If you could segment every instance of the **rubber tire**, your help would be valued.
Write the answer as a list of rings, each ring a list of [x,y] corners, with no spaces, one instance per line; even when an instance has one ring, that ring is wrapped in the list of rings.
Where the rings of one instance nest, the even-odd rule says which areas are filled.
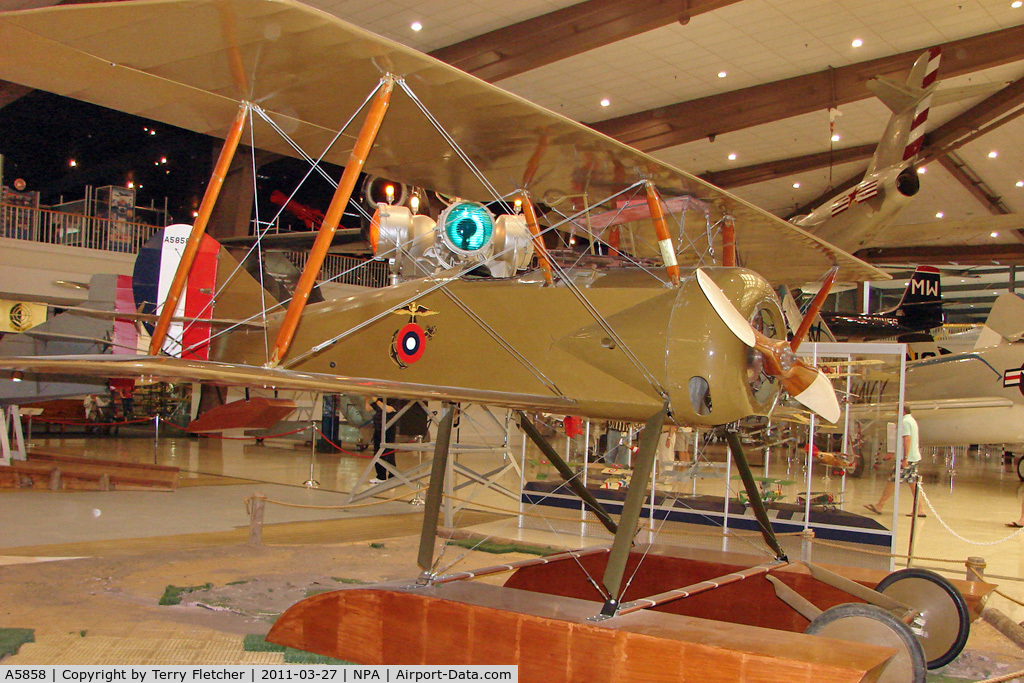
[[[1024,482],[1024,454],[1015,460],[1015,467],[1018,477],[1020,481]]]
[[[859,455],[855,455],[856,461],[852,471],[848,472],[848,476],[856,478],[861,478],[863,474],[865,466],[864,458]]]
[[[913,567],[896,571],[883,578],[876,587],[877,591],[895,598],[916,609],[926,609],[929,604],[918,604],[901,589],[912,588],[907,583],[899,587],[900,582],[928,582],[923,587],[928,588],[933,585],[948,598],[946,618],[956,618],[958,622],[955,636],[948,648],[943,652],[929,652],[925,655],[933,657],[927,663],[928,669],[935,669],[944,666],[954,660],[964,649],[970,633],[970,615],[965,601],[960,591],[944,577],[930,570]],[[922,649],[934,650],[935,646],[927,648],[928,642],[922,641]],[[930,615],[925,610],[925,626]],[[932,617],[939,616],[933,613]]]
[[[925,657],[919,641],[907,625],[883,608],[865,603],[844,603],[825,610],[808,625],[804,633],[842,640],[891,647],[904,650],[883,670],[878,683],[925,683],[927,674]],[[880,628],[873,633],[882,636],[863,635],[862,626],[865,619],[876,622]],[[910,680],[898,678],[908,665],[912,675]],[[843,627],[848,625],[852,632],[844,632]],[[891,668],[896,663],[897,669]],[[850,637],[854,635],[864,637]]]

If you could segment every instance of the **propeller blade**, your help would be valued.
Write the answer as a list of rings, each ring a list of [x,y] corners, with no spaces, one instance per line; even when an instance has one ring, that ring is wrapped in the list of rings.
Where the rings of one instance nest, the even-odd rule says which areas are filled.
[[[790,343],[792,350],[796,352],[809,330],[831,290],[839,269],[837,265],[831,269],[826,275],[822,285],[803,317],[799,327]]]
[[[841,410],[836,393],[832,384],[822,371],[802,363],[798,366],[794,366],[792,374],[787,378],[783,378],[783,385],[794,399],[829,422],[837,423],[841,415]]]
[[[747,320],[743,317],[724,293],[702,269],[696,269],[696,276],[699,286],[713,308],[720,318],[733,333],[738,338],[749,347],[754,347],[756,343],[755,331]]]

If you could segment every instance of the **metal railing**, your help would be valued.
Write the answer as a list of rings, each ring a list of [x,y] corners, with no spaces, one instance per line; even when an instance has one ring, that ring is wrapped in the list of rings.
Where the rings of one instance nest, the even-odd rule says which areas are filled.
[[[336,283],[380,288],[387,286],[389,282],[389,266],[387,261],[367,260],[335,254],[328,254],[324,261],[319,279],[321,281],[330,280]],[[308,252],[286,252],[286,256],[297,268],[302,269],[308,258]]]
[[[138,253],[142,246],[161,227],[145,224],[66,213],[51,210],[0,204],[0,237],[115,252]]]

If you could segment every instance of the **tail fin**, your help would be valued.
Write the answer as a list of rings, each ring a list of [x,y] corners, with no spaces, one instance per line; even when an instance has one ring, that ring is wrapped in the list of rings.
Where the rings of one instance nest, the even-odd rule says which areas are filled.
[[[905,324],[924,329],[941,326],[943,321],[940,274],[937,268],[926,266],[920,266],[915,271],[896,310],[897,314],[903,317]]]
[[[915,62],[905,83],[901,84],[883,77],[876,77],[867,82],[867,86],[893,113],[869,167],[869,174],[913,159],[919,152],[923,141],[924,127],[927,120],[937,80],[937,74],[940,58],[940,47],[934,47],[921,55]]]
[[[1001,344],[1019,342],[1024,336],[1024,297],[1014,292],[1010,292],[1000,295],[995,301],[978,338],[975,348],[984,348]]]
[[[194,261],[163,347],[164,351],[170,355],[201,360],[208,360],[214,312],[219,322],[225,319],[241,321],[260,313],[265,302],[268,307],[278,302],[213,238],[205,234]],[[142,313],[159,314],[191,231],[189,225],[173,225],[155,233],[140,251],[135,263],[132,285],[136,310]],[[152,333],[152,324],[144,323],[147,332]]]

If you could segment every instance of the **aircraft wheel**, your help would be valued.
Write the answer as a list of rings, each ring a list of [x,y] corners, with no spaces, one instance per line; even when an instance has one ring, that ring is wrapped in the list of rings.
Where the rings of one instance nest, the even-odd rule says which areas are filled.
[[[1024,482],[1024,454],[1022,456],[1016,459],[1016,471],[1020,480],[1020,481]]]
[[[925,656],[920,644],[908,626],[885,609],[865,603],[844,603],[825,610],[806,627],[805,633],[836,639],[894,648],[898,652],[886,665],[878,679],[879,683],[925,683],[927,670]]]
[[[970,630],[970,618],[965,601],[958,589],[942,576],[932,571],[916,568],[908,568],[891,573],[877,584],[876,590],[898,600],[922,613],[924,623],[919,634],[915,632],[925,654],[928,669],[939,668],[949,663],[961,653],[967,641]]]

